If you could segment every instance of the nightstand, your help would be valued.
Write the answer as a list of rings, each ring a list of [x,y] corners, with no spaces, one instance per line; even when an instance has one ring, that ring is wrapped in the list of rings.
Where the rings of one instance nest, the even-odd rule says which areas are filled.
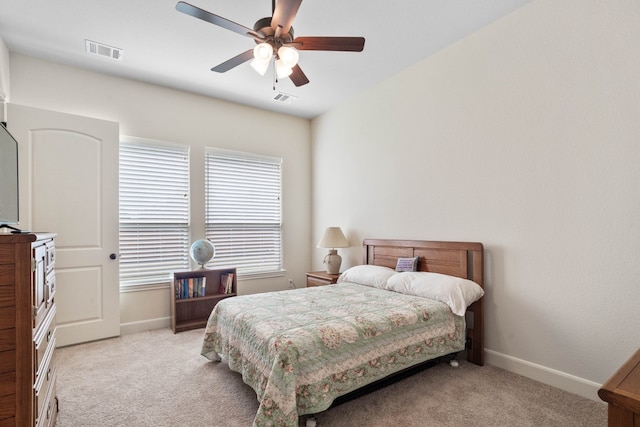
[[[320,286],[328,285],[337,283],[337,280],[340,274],[330,274],[324,271],[317,271],[313,272],[306,272],[307,280],[307,287]]]

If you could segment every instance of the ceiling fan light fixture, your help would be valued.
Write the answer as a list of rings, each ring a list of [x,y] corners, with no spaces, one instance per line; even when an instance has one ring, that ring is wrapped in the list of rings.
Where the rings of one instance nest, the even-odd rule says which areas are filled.
[[[283,46],[278,49],[278,57],[284,64],[290,68],[293,68],[297,63],[299,59],[299,53],[294,48]]]
[[[280,79],[287,77],[292,74],[293,71],[291,67],[290,67],[286,64],[280,59],[278,59],[275,64],[276,72],[277,77]]]
[[[256,58],[254,58],[250,63],[251,67],[257,72],[261,75],[265,75],[266,72],[269,66],[269,60],[264,61],[260,59]]]
[[[255,46],[253,50],[253,54],[255,59],[268,63],[273,55],[273,47],[269,44],[264,42]]]
[[[297,50],[360,52],[364,49],[365,37],[330,37],[323,36],[295,37],[292,25],[302,0],[282,0],[272,0],[272,16],[259,19],[254,25],[253,29],[249,28],[180,0],[176,5],[176,10],[196,18],[253,39],[258,45],[231,58],[212,68],[213,72],[224,73],[252,59],[251,66],[263,76],[269,67],[270,60],[274,58],[277,78],[289,77],[294,85],[298,87],[308,84],[309,80],[298,64],[299,55]],[[289,45],[294,45],[298,49],[292,49]]]

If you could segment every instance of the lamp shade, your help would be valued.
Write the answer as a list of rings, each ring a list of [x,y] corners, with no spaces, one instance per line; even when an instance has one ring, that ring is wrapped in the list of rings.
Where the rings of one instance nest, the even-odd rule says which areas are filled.
[[[266,43],[260,43],[254,47],[253,52],[254,58],[259,60],[268,62],[271,58],[273,54],[273,48],[270,44]]]
[[[340,227],[328,227],[325,231],[316,248],[344,248],[350,246]]]
[[[261,75],[265,74],[269,66],[269,60],[265,61],[257,58],[254,58],[251,62],[250,64],[253,69]]]
[[[260,75],[264,75],[269,67],[270,60],[273,55],[273,48],[270,44],[266,43],[261,43],[254,47],[253,52],[254,58],[250,64]]]
[[[287,67],[292,68],[297,64],[299,57],[298,53],[294,48],[283,46],[278,49],[278,57]]]
[[[288,66],[280,59],[278,59],[275,64],[277,77],[281,79],[287,77],[292,74],[292,68]]]

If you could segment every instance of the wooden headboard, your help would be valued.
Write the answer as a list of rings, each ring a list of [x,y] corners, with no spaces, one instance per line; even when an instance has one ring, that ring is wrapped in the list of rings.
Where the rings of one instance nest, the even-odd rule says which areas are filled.
[[[484,275],[483,244],[475,242],[453,242],[409,240],[365,239],[363,243],[364,249],[364,264],[378,265],[395,268],[398,257],[419,257],[418,270],[444,274],[465,278],[473,281],[484,288]],[[472,313],[471,321],[467,331],[467,361],[484,366],[484,327],[483,298],[471,305],[467,311]]]

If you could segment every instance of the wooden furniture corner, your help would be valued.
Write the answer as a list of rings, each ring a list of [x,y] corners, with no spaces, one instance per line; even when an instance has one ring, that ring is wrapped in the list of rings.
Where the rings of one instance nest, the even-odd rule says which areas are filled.
[[[601,399],[608,403],[608,426],[619,426],[640,427],[640,349],[638,349],[632,357],[625,362],[599,390],[598,393]]]

